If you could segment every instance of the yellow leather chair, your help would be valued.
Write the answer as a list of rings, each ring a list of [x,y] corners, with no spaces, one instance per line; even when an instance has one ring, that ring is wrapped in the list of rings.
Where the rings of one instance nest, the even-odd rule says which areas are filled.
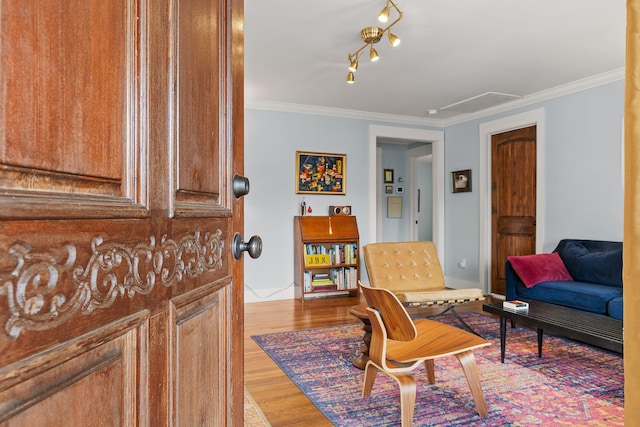
[[[446,288],[443,272],[437,253],[435,245],[430,241],[409,241],[407,242],[395,242],[373,243],[364,246],[364,257],[369,279],[369,283],[372,287],[388,289],[395,295],[414,317],[427,312],[424,308],[439,307],[435,315],[439,315],[449,311],[455,316],[464,328],[473,333],[477,334],[459,315],[455,310],[456,305],[485,299],[479,288],[455,289]]]

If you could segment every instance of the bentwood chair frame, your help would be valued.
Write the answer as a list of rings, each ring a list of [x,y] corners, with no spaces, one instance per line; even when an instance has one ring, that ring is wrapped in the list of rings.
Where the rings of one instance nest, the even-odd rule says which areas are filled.
[[[370,397],[378,371],[385,373],[396,381],[400,389],[402,426],[412,426],[417,386],[412,372],[423,364],[429,384],[435,384],[435,359],[453,355],[457,357],[468,383],[478,413],[482,418],[488,415],[484,395],[480,381],[480,375],[475,361],[474,350],[490,345],[488,341],[479,336],[443,323],[427,319],[412,319],[396,296],[388,290],[369,287],[359,283],[368,305],[367,309],[372,329],[371,344],[369,350],[369,358],[365,370],[362,392],[363,397]]]

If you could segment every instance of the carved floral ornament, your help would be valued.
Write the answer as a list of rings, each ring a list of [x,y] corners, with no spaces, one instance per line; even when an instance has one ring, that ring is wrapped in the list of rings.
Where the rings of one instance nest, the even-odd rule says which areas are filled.
[[[132,298],[137,294],[150,294],[158,280],[167,288],[177,281],[181,281],[186,276],[195,277],[205,272],[221,268],[224,243],[220,229],[213,233],[206,232],[202,237],[199,230],[184,236],[178,241],[171,239],[164,235],[157,246],[155,236],[150,236],[149,243],[141,243],[132,247],[118,242],[104,242],[101,236],[95,236],[91,243],[91,256],[86,266],[76,265],[76,246],[68,243],[58,250],[59,254],[49,253],[33,253],[30,246],[22,242],[13,243],[8,254],[16,260],[14,269],[9,273],[0,272],[0,296],[5,296],[10,314],[4,330],[13,339],[17,339],[22,329],[40,331],[51,329],[67,322],[78,310],[84,315],[89,315],[96,309],[104,309],[110,307],[119,295]],[[57,286],[70,277],[76,287],[71,295],[60,292]]]

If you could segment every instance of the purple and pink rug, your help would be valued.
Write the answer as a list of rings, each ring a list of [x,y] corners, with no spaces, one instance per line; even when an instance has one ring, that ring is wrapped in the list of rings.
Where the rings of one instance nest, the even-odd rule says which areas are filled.
[[[424,381],[423,369],[416,371],[417,391],[414,426],[597,426],[623,426],[624,417],[623,374],[623,360],[620,355],[562,338],[545,335],[542,359],[537,358],[537,336],[535,331],[518,326],[507,331],[507,356],[504,364],[500,363],[499,320],[476,313],[461,313],[467,322],[484,337],[492,342],[491,346],[475,351],[476,359],[481,375],[489,416],[485,419],[478,417],[467,383],[455,356],[436,359],[436,385],[430,385]],[[400,424],[400,404],[396,382],[384,374],[379,374],[369,398],[361,398],[363,372],[351,366],[351,359],[360,346],[362,334],[361,326],[355,325],[331,327],[262,335],[252,337],[332,423],[338,426],[391,426]],[[438,318],[455,325],[454,317],[445,315]]]

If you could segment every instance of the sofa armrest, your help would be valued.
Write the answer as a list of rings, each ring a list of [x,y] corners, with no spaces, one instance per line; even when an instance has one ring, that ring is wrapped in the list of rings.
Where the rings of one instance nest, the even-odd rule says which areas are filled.
[[[505,278],[506,296],[506,300],[514,300],[519,298],[517,292],[517,288],[518,284],[525,285],[513,268],[510,262],[507,260],[505,267]]]

